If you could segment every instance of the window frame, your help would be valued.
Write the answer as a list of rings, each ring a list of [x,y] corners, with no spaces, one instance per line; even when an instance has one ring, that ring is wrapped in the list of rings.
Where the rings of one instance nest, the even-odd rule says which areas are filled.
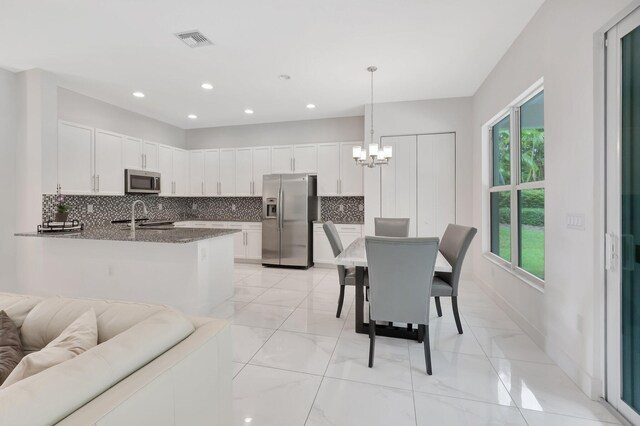
[[[542,78],[486,124],[483,131],[488,142],[485,148],[489,153],[488,158],[488,165],[485,174],[488,178],[486,197],[490,201],[491,193],[510,191],[511,225],[510,240],[511,260],[507,261],[491,251],[491,206],[489,201],[483,211],[488,219],[484,221],[486,229],[485,233],[488,237],[484,252],[485,257],[510,272],[517,277],[536,288],[543,290],[546,281],[520,267],[519,244],[519,213],[518,194],[520,190],[545,189],[546,175],[546,148],[545,152],[545,173],[543,180],[531,182],[521,183],[521,130],[520,107],[545,90]],[[506,117],[510,117],[510,184],[506,185],[493,186],[493,168],[494,164],[493,145],[493,127]],[[546,236],[545,238],[545,279],[546,277]],[[546,190],[545,192],[545,225],[546,223]]]

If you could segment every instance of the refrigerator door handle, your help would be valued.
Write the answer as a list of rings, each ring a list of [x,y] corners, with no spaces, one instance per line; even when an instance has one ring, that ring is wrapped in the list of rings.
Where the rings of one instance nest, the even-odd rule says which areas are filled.
[[[284,193],[281,185],[279,189],[278,200],[278,207],[277,205],[278,211],[278,226],[281,231],[283,228],[283,203]]]

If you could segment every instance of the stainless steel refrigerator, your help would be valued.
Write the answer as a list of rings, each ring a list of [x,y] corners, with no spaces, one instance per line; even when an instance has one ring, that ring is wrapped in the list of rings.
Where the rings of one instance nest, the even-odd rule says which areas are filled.
[[[317,219],[317,183],[315,175],[301,174],[274,174],[263,176],[263,207],[262,230],[262,264],[274,266],[291,266],[308,268],[313,265],[313,221]]]

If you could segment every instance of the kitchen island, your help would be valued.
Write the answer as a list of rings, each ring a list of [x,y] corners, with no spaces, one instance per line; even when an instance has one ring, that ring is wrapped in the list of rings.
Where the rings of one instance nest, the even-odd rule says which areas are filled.
[[[170,305],[188,314],[195,315],[206,315],[215,306],[233,295],[233,270],[234,234],[239,231],[232,229],[199,228],[137,229],[135,234],[125,227],[119,226],[102,227],[69,234],[53,233],[17,233],[16,236],[30,238],[29,245],[36,245],[41,255],[37,266],[42,269],[42,279],[29,281],[21,290],[26,293],[48,296],[55,295],[137,301]]]

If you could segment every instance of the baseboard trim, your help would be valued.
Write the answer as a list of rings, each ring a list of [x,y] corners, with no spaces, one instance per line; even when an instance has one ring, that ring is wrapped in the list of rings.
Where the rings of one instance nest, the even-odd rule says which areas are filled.
[[[517,310],[504,298],[482,280],[477,278],[475,280],[508,315],[569,377],[587,396],[593,400],[599,400],[602,396],[602,383],[601,379],[595,378],[587,373],[570,357],[560,348],[552,342],[548,341],[547,337],[539,330],[535,327]]]

